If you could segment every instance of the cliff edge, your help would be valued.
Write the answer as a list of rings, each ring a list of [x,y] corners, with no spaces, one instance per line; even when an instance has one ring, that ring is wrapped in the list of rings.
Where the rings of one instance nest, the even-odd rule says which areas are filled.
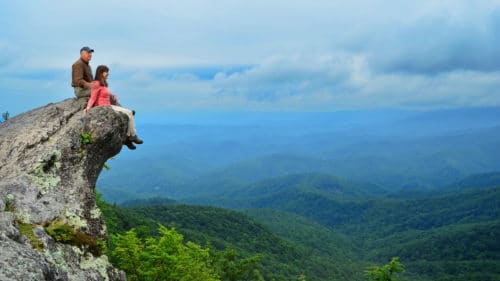
[[[126,138],[127,117],[106,107],[97,107],[90,110],[86,117],[82,115],[87,100],[68,99],[58,103],[49,104],[43,107],[26,112],[0,124],[0,280],[126,280],[125,274],[111,265],[104,252],[108,237],[102,214],[97,206],[94,191],[97,178],[107,160],[120,152],[123,142]]]

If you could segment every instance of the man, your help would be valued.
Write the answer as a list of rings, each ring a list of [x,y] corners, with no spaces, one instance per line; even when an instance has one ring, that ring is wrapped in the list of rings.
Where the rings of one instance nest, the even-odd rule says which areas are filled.
[[[90,97],[93,78],[92,71],[89,63],[92,57],[94,50],[87,46],[81,48],[80,53],[80,57],[72,66],[72,87],[74,87],[74,93],[77,98]]]

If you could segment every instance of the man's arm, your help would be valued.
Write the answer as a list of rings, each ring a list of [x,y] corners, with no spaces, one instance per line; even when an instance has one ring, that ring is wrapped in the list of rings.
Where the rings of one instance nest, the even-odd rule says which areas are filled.
[[[76,63],[72,65],[72,86],[75,87],[87,87],[91,88],[92,86],[92,84],[84,80],[84,69],[77,63]]]

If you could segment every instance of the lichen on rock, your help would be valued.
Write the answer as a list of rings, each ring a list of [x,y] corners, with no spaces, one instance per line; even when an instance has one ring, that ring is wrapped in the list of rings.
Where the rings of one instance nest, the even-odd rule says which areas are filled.
[[[43,158],[39,162],[29,174],[34,182],[40,189],[40,193],[44,194],[50,191],[52,187],[56,187],[60,183],[61,179],[58,175],[58,171],[61,166],[61,152],[58,150],[54,150]]]
[[[88,224],[86,220],[83,215],[84,211],[83,209],[76,208],[73,212],[68,210],[69,209],[65,208],[64,216],[68,223],[69,224],[79,229],[83,229],[87,228]]]
[[[82,114],[87,100],[70,98],[61,102],[50,104],[14,117],[0,124],[0,253],[0,280],[127,280],[122,272],[113,268],[106,258],[97,251],[100,241],[107,241],[107,233],[102,214],[96,204],[94,192],[95,184],[105,162],[110,158],[119,153],[126,135],[128,121],[125,115],[114,112],[110,107],[96,107],[89,111],[85,118]],[[48,226],[60,220],[69,232],[87,242],[76,246],[54,239],[42,226]],[[82,144],[82,134],[84,132],[92,132],[87,137]]]

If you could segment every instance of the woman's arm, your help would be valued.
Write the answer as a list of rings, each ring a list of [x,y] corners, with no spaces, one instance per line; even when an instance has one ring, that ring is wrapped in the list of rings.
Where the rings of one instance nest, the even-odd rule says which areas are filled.
[[[86,107],[84,110],[84,114],[86,114],[87,113],[89,109],[93,107],[96,101],[98,96],[101,89],[101,87],[92,87],[91,90],[91,95],[88,102]]]

